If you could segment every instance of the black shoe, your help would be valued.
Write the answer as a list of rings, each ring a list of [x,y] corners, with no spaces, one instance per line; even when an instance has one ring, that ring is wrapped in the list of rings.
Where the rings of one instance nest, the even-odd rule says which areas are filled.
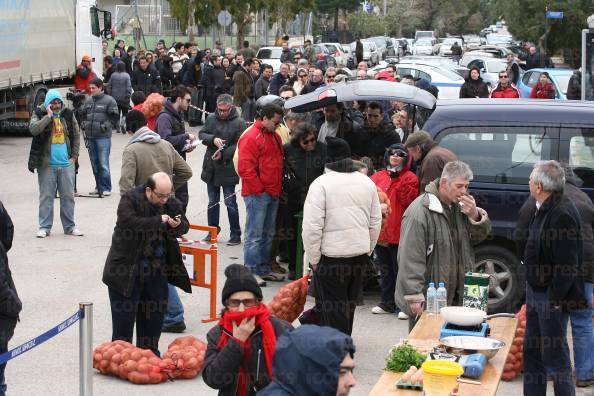
[[[161,330],[162,333],[182,333],[186,329],[186,325],[183,321],[181,322],[175,323],[171,325],[163,326]]]
[[[227,242],[227,246],[233,246],[240,245],[241,243],[241,239],[239,238],[232,238]]]

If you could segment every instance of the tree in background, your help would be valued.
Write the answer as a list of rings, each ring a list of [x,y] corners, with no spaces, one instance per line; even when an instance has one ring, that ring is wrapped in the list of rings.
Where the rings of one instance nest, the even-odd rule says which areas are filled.
[[[316,11],[329,14],[334,15],[334,30],[337,31],[338,29],[339,14],[340,10],[347,11],[355,11],[361,8],[361,4],[360,0],[319,0],[316,7]]]

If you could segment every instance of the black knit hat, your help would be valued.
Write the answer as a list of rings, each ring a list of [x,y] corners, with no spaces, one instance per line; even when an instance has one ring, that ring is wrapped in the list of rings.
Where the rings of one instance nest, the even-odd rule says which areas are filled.
[[[230,264],[225,270],[225,275],[227,278],[222,291],[222,301],[224,305],[226,301],[233,293],[243,291],[249,291],[255,294],[257,299],[262,300],[263,298],[262,291],[253,275],[250,272],[245,266],[238,264]]]

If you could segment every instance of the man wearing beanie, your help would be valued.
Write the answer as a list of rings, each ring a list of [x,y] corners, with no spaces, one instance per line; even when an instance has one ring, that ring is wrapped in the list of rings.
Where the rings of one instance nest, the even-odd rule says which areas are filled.
[[[416,164],[417,174],[419,181],[419,191],[421,194],[425,192],[425,187],[434,180],[440,177],[444,167],[449,162],[458,160],[457,156],[449,150],[439,146],[433,140],[430,134],[422,130],[413,133],[408,136],[405,145]]]
[[[218,389],[221,396],[253,396],[269,384],[273,377],[273,361],[278,337],[292,328],[291,324],[270,315],[266,306],[262,302],[262,292],[255,278],[244,265],[232,264],[225,269],[226,280],[222,293],[222,301],[224,306],[219,323],[208,332],[207,339],[208,343],[202,375],[205,383],[214,389]],[[275,376],[279,373],[275,371]]]
[[[381,302],[371,310],[373,314],[398,313],[399,319],[407,319],[405,312],[398,312],[394,297],[396,280],[398,272],[398,263],[397,258],[402,217],[406,209],[418,195],[418,180],[415,174],[409,170],[412,161],[406,148],[401,144],[392,144],[386,151],[384,158],[384,164],[386,168],[373,174],[371,178],[378,188],[389,196],[391,211],[386,223],[382,228],[375,251],[381,273]]]
[[[75,117],[70,109],[65,108],[63,98],[57,90],[52,89],[47,92],[45,101],[35,109],[31,117],[29,129],[33,137],[28,164],[29,171],[34,172],[37,168],[40,193],[39,212],[39,228],[36,237],[43,238],[49,236],[53,221],[53,208],[56,191],[58,191],[60,200],[60,217],[65,234],[77,236],[84,235],[76,226],[74,219],[74,210],[75,202],[74,198],[75,162],[79,155],[80,139],[79,127]]]
[[[276,352],[273,364],[274,381],[261,392],[257,396],[292,396],[296,395],[319,396],[347,396],[356,383],[353,375],[355,346],[351,337],[329,327],[323,327],[312,325],[302,325],[296,329],[286,333],[278,340]],[[308,379],[317,377],[317,381]]]
[[[192,169],[170,143],[148,128],[146,119],[143,113],[137,110],[131,110],[126,117],[126,130],[132,136],[125,148],[122,157],[122,165],[119,186],[121,197],[130,190],[144,183],[150,175],[161,171],[172,176],[174,191],[192,177]]]

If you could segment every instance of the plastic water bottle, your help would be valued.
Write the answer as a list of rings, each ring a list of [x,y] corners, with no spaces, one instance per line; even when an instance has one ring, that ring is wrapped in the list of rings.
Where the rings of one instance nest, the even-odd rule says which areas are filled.
[[[436,313],[439,313],[441,309],[442,308],[447,306],[447,290],[445,287],[445,283],[443,282],[439,282],[439,287],[436,292]]]
[[[427,307],[427,311],[430,315],[434,315],[437,311],[437,291],[435,287],[435,283],[434,282],[430,282],[427,291],[426,299]]]

